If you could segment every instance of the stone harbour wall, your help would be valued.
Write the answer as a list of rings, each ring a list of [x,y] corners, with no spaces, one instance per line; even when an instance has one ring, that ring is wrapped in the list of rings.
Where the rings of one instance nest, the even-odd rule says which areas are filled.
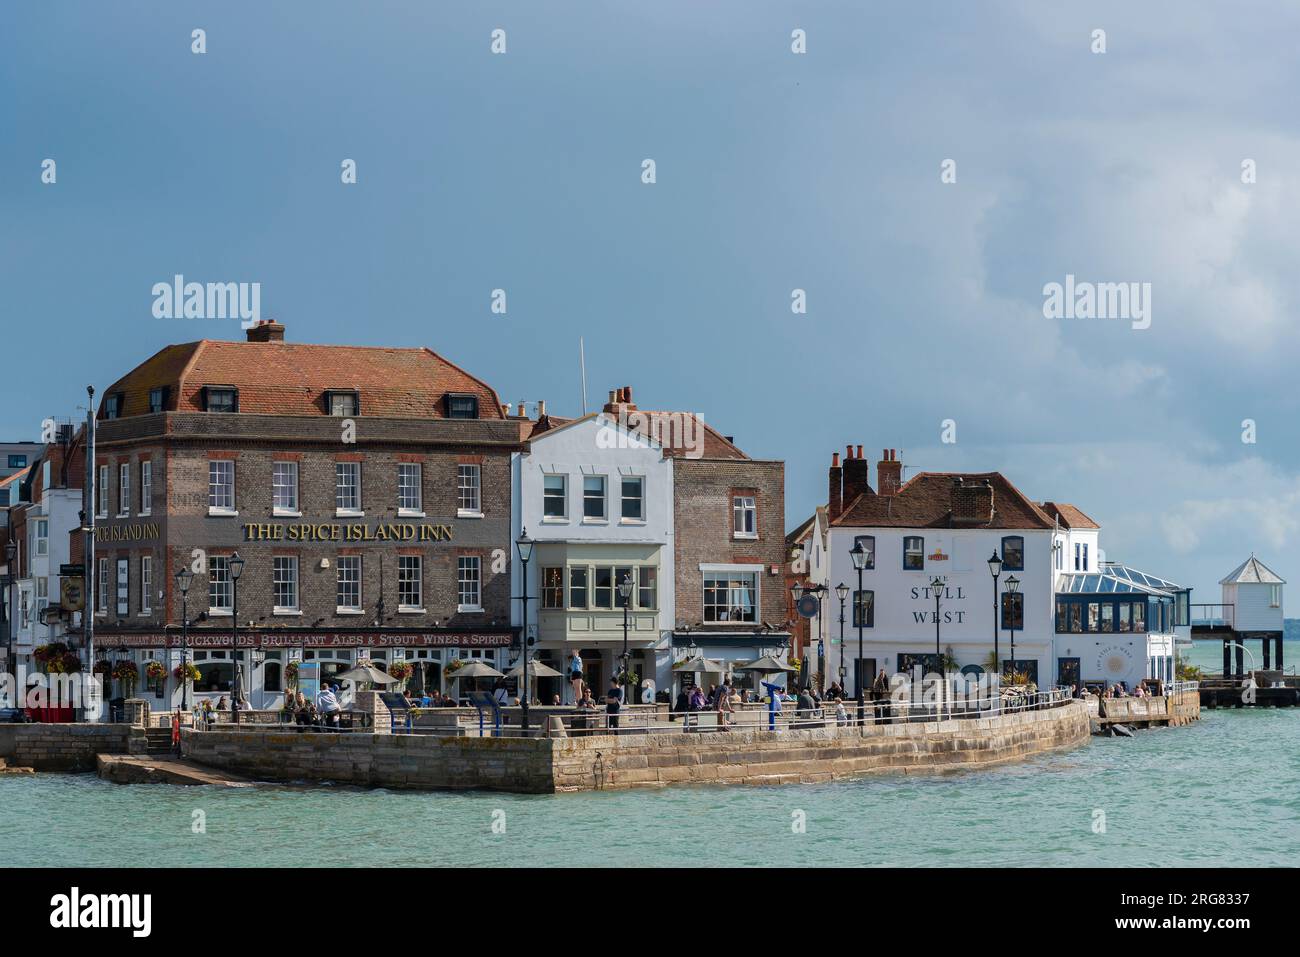
[[[13,767],[30,767],[38,771],[95,771],[98,754],[143,754],[148,749],[144,729],[125,724],[53,724],[36,723],[32,724],[0,724],[0,758]]]
[[[198,731],[182,730],[182,752],[185,757],[205,765],[264,781],[326,781],[363,786],[418,789],[474,789],[540,793],[554,791],[550,740],[546,739],[448,737],[432,735],[409,735],[264,731]]]
[[[985,718],[871,726],[864,729],[831,727],[779,732],[753,731],[706,734],[676,734],[562,739],[555,742],[555,790],[562,791],[691,783],[779,784],[824,782],[880,771],[932,771],[1004,762],[1086,743],[1091,733],[1087,706],[1079,700],[1058,708]]]
[[[313,781],[413,789],[480,789],[540,793],[692,783],[770,784],[830,781],[878,771],[931,771],[1004,762],[1087,743],[1091,729],[1085,703],[1071,702],[1058,708],[979,719],[874,726],[864,729],[828,727],[777,732],[755,731],[613,735],[536,739],[265,732],[181,732],[185,756],[197,762],[258,780]]]

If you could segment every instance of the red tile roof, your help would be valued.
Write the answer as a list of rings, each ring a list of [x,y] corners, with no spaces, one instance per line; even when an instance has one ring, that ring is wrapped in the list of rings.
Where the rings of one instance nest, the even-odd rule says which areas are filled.
[[[1075,506],[1065,503],[1043,502],[1042,509],[1048,516],[1058,519],[1062,527],[1070,529],[1097,529],[1101,527]]]
[[[122,417],[149,413],[149,392],[156,387],[171,387],[166,411],[202,412],[202,389],[205,385],[237,387],[240,413],[315,416],[326,414],[323,395],[328,390],[354,390],[360,393],[360,415],[399,418],[445,418],[444,397],[449,393],[476,395],[481,419],[504,419],[498,395],[490,386],[429,349],[410,349],[299,344],[280,341],[250,342],[205,340],[168,346],[127,374],[105,392],[123,394]]]
[[[925,528],[932,527],[968,527],[1034,529],[1054,527],[1053,520],[1000,473],[940,473],[922,472],[909,479],[894,496],[881,496],[871,491],[858,495],[831,524],[836,526]],[[973,525],[969,522],[954,522],[952,516],[953,487],[959,481],[971,484],[991,483],[993,491],[993,510],[990,520]]]

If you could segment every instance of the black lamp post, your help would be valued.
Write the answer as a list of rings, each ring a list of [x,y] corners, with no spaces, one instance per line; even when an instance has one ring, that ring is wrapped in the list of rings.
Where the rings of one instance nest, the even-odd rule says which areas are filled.
[[[6,543],[4,551],[6,566],[5,576],[0,577],[0,622],[5,628],[6,656],[5,668],[8,673],[16,675],[16,668],[13,659],[13,628],[12,617],[9,611],[10,591],[15,580],[14,565],[16,561],[17,545],[13,540]],[[18,701],[15,700],[14,706],[18,707]]]
[[[843,680],[843,651],[845,639],[844,633],[845,617],[845,607],[849,589],[847,585],[842,582],[836,586],[835,592],[840,604],[839,620],[840,630],[841,660],[841,672],[840,676]],[[841,695],[843,692],[843,688],[841,684]]]
[[[622,686],[624,690],[624,704],[631,704],[629,687],[631,683],[630,656],[628,645],[630,607],[633,584],[631,573],[629,571],[618,585],[618,591],[623,603],[623,650],[621,655],[622,673]]]
[[[183,709],[188,711],[190,706],[189,697],[189,686],[187,670],[188,658],[188,610],[187,597],[194,575],[188,568],[183,568],[175,574],[175,579],[182,598],[182,656],[181,667],[182,701]]]
[[[526,528],[521,530],[521,536],[516,543],[517,551],[522,564],[521,593],[522,608],[521,647],[523,686],[521,697],[521,732],[525,734],[529,731],[529,667],[528,663],[529,653],[527,635],[528,621],[528,565],[533,553],[535,542],[528,537]]]
[[[232,703],[232,719],[234,724],[239,725],[239,714],[243,691],[242,676],[242,655],[238,645],[239,623],[238,600],[238,584],[244,568],[245,561],[236,551],[229,560],[228,565],[232,586],[232,660],[233,666]]]
[[[936,657],[936,670],[938,697],[936,701],[936,720],[940,715],[945,696],[946,679],[944,675],[943,658],[941,646],[940,621],[940,602],[945,586],[945,580],[940,576],[936,575],[929,584],[935,603]]]
[[[1014,674],[1016,668],[1016,659],[1014,646],[1015,624],[1015,597],[1009,600],[1008,626],[1010,631],[1011,665]],[[1017,593],[1020,581],[1012,574],[1006,581],[1008,594],[1013,596]]]
[[[987,562],[993,581],[994,609],[993,624],[994,662],[994,673],[1000,678],[1002,668],[999,653],[999,602],[998,581],[1003,565],[1003,561],[998,552],[994,550]]]
[[[864,651],[863,647],[865,618],[865,607],[863,607],[863,572],[869,562],[871,553],[859,538],[849,553],[858,576],[858,590],[855,596],[855,617],[858,633],[858,657],[855,667],[855,686],[859,726],[865,726],[865,700],[861,670]]]

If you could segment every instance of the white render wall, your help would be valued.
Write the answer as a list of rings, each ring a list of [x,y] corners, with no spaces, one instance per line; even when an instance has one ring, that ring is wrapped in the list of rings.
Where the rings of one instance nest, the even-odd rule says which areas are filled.
[[[1283,628],[1283,609],[1281,600],[1276,608],[1271,606],[1272,584],[1242,582],[1234,585],[1223,585],[1223,603],[1234,603],[1234,615],[1235,629],[1241,632],[1272,631],[1281,632]],[[1286,586],[1278,586],[1281,590]]]

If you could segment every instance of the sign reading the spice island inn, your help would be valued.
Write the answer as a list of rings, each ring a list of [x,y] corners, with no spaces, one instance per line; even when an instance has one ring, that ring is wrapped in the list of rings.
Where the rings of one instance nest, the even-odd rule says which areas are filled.
[[[159,538],[160,528],[157,523],[132,523],[130,524],[97,525],[95,529],[95,538],[97,543],[151,540]]]
[[[249,633],[240,631],[238,642],[239,648],[352,648],[356,647],[395,648],[491,648],[508,647],[516,641],[510,632],[396,633],[363,632],[359,633]],[[141,634],[113,634],[109,640],[114,647],[141,648],[181,647],[182,636],[178,633],[145,633]],[[192,631],[188,635],[188,647],[195,649],[230,649],[234,642],[232,633],[196,633]]]
[[[450,541],[453,536],[453,526],[445,524],[385,524],[370,525],[363,523],[298,523],[288,524],[266,523],[246,523],[242,525],[244,541],[330,542],[407,542]]]

